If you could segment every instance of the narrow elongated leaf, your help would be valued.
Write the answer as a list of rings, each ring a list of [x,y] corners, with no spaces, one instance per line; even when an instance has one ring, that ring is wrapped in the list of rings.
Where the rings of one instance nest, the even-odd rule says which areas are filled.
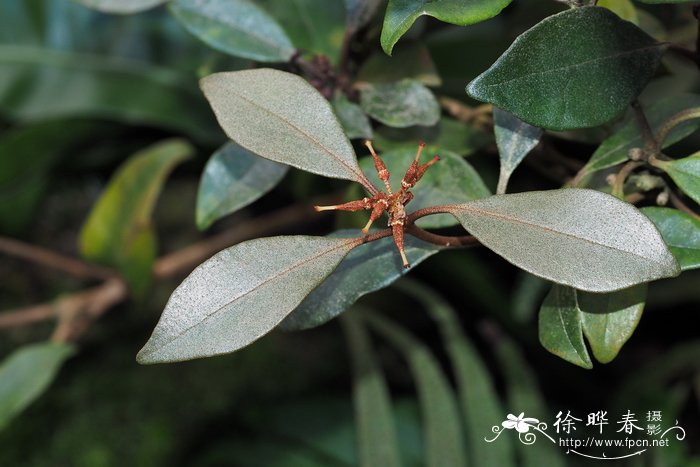
[[[622,163],[628,159],[629,150],[636,147],[644,147],[645,143],[638,123],[634,115],[630,114],[625,123],[598,147],[583,170],[587,174]],[[681,111],[690,107],[700,107],[700,96],[693,94],[683,94],[664,99],[654,103],[645,110],[650,125],[656,134],[664,122]],[[700,125],[700,120],[693,119],[682,123],[673,128],[663,143],[663,149],[681,140],[698,129]]]
[[[441,21],[463,26],[477,23],[491,18],[499,14],[513,0],[473,0],[466,2],[459,0],[389,0],[381,36],[381,45],[385,52],[390,55],[395,44],[421,15],[428,15],[434,17]]]
[[[288,167],[259,157],[234,143],[228,143],[212,155],[205,168],[199,186],[196,211],[197,225],[200,229],[205,229],[218,219],[250,204],[275,187],[287,172]]]
[[[624,344],[629,339],[639,323],[644,309],[647,291],[647,284],[641,284],[621,291],[603,294],[596,294],[578,291],[576,293],[584,333],[589,343],[594,356],[601,363],[611,362],[617,355]]]
[[[411,212],[421,208],[438,205],[460,203],[489,196],[490,192],[478,174],[471,165],[462,158],[448,151],[440,151],[440,161],[429,169],[420,181],[411,191],[414,195],[413,199],[407,206],[407,210]],[[403,176],[415,157],[416,146],[384,152],[381,156],[391,174],[392,189],[398,190]],[[438,228],[452,226],[458,224],[452,216],[447,214],[431,216],[419,220],[417,224],[424,228]],[[360,166],[372,183],[381,185],[371,157],[360,160]]]
[[[559,130],[573,129],[596,126],[608,121],[621,112],[641,91],[653,75],[666,46],[658,43],[639,28],[623,20],[606,8],[584,7],[565,11],[547,18],[520,36],[493,66],[470,83],[467,88],[468,94],[476,99],[492,103],[534,126]]]
[[[578,366],[589,369],[593,366],[583,339],[582,318],[576,300],[576,290],[569,287],[554,284],[540,308],[539,317],[539,339],[544,348],[563,359]]]
[[[317,174],[356,181],[368,187],[368,183],[358,166],[353,149],[333,113],[331,106],[314,88],[301,78],[292,74],[272,69],[257,69],[248,71],[216,73],[201,80],[201,86],[226,134],[239,144],[259,156],[296,167]]]
[[[197,0],[173,0],[170,4],[171,10],[177,19],[193,34],[215,49],[229,54],[263,62],[283,62],[289,60],[295,52],[295,48],[281,26],[264,10],[249,0],[211,0],[204,2]]]
[[[116,120],[127,123],[156,126],[187,133],[201,140],[210,141],[219,137],[210,130],[214,121],[197,91],[195,83],[175,72],[134,60],[120,59],[88,54],[14,45],[0,45],[0,111],[12,118],[23,121],[32,121],[71,117],[90,117]]]
[[[321,325],[344,312],[362,296],[389,286],[409,271],[403,267],[392,238],[385,238],[359,247],[349,253],[328,278],[309,294],[302,302],[280,325],[283,330],[290,331],[305,329]],[[439,251],[439,247],[426,243],[407,235],[405,243],[405,251],[413,267]],[[342,231],[337,233],[338,236],[357,236],[358,232]]]
[[[345,0],[346,12],[346,21],[349,32],[355,32],[369,22],[383,2],[383,0]]]
[[[693,155],[682,159],[670,161],[661,161],[657,160],[654,165],[663,170],[671,177],[681,190],[697,203],[700,204],[700,152]]]
[[[316,55],[322,55],[328,58],[332,64],[338,64],[343,41],[346,31],[345,5],[343,0],[255,0],[255,3],[265,8],[272,17],[282,26],[295,47],[309,56]]]
[[[582,189],[557,190],[501,195],[447,207],[466,229],[486,246],[516,265],[538,276],[583,290],[598,292],[614,291],[640,283],[679,274],[678,265],[654,225],[633,206],[601,192]]]
[[[417,389],[422,418],[426,452],[425,465],[431,467],[452,465],[457,466],[468,466],[463,446],[463,436],[457,401],[448,380],[442,370],[438,361],[428,348],[404,329],[375,313],[366,313],[364,318],[370,326],[398,349],[409,364]]]
[[[509,438],[499,439],[499,445],[497,450],[483,441],[483,426],[501,421],[504,413],[490,373],[472,344],[463,333],[456,310],[436,293],[419,282],[405,278],[395,286],[404,293],[422,303],[430,316],[436,323],[449,358],[457,384],[461,412],[465,423],[468,454],[472,465],[488,465],[508,467],[515,466],[513,446]]]
[[[155,7],[166,2],[168,0],[73,0],[86,6],[105,13],[124,14],[132,14],[147,10]]]
[[[500,336],[496,349],[498,360],[505,376],[510,413],[525,413],[525,417],[532,417],[544,422],[552,416],[548,405],[545,401],[536,379],[536,373],[522,356],[522,352],[511,339],[505,336]],[[547,440],[543,439],[531,446],[519,442],[515,443],[523,467],[563,467],[567,465],[558,447]]]
[[[299,236],[284,236],[258,239],[242,243],[221,251],[194,270],[172,294],[151,337],[136,358],[141,363],[159,363],[185,360],[233,352],[251,343],[275,327],[320,283],[331,273],[351,249],[359,244],[362,240]]]
[[[135,153],[113,176],[104,192],[92,210],[82,229],[80,236],[80,249],[83,256],[90,260],[115,267],[123,273],[135,294],[140,295],[149,283],[152,263],[156,255],[156,240],[151,223],[151,216],[160,191],[170,171],[179,163],[191,155],[194,148],[182,140],[168,140]]]
[[[677,260],[682,270],[687,270],[700,268],[700,221],[683,212],[674,209],[657,207],[645,207],[640,210],[654,223],[661,233],[662,237]]]
[[[332,102],[333,109],[348,138],[353,139],[359,138],[366,139],[371,139],[373,135],[373,131],[369,120],[367,116],[358,104],[353,103],[343,96],[335,98]]]
[[[374,355],[369,336],[361,319],[350,314],[342,316],[341,320],[351,356],[353,371],[353,398],[355,409],[359,458],[359,466],[378,466],[397,467],[401,466],[396,430],[389,392],[383,375]]]
[[[427,48],[419,42],[398,50],[393,57],[389,57],[380,51],[377,52],[364,62],[358,74],[356,81],[360,82],[383,83],[391,83],[400,81],[407,78],[416,80],[427,86],[441,86],[441,80]]]
[[[366,84],[361,88],[360,105],[365,112],[375,119],[389,126],[402,128],[415,125],[430,126],[434,125],[438,122],[440,115],[440,107],[433,93],[421,83],[411,79],[406,79],[396,83],[380,84]]]
[[[497,194],[505,194],[509,178],[515,169],[525,157],[538,144],[543,131],[526,123],[509,113],[495,107],[493,111],[494,121],[494,130],[500,158],[500,172],[497,190]]]
[[[4,360],[0,367],[0,429],[4,428],[10,420],[22,411],[41,395],[51,383],[62,364],[75,352],[72,345],[46,342],[23,347],[15,351]]]

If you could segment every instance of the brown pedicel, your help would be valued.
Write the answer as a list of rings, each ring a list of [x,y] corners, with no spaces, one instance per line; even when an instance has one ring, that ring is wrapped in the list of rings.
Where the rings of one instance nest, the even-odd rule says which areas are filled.
[[[370,140],[366,140],[364,145],[370,150],[379,179],[385,184],[386,192],[378,191],[377,195],[338,205],[324,206],[315,206],[316,211],[336,210],[349,211],[371,210],[370,219],[362,230],[366,234],[371,226],[386,210],[389,217],[388,225],[392,230],[393,238],[401,256],[404,268],[408,268],[410,265],[407,259],[404,248],[404,236],[407,216],[405,206],[413,199],[413,194],[409,191],[422,177],[430,166],[437,162],[440,158],[436,156],[425,164],[419,164],[420,157],[425,147],[425,143],[420,143],[414,160],[407,170],[401,182],[401,189],[394,194],[389,183],[390,174],[384,163],[376,153]]]

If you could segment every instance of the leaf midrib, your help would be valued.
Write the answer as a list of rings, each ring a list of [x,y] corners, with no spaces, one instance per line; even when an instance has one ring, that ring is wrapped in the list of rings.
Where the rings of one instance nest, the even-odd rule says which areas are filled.
[[[468,211],[486,216],[505,220],[513,223],[520,224],[533,228],[562,235],[615,251],[627,253],[661,265],[665,264],[653,258],[647,257],[635,252],[621,249],[603,243],[599,243],[590,239],[565,232],[539,224],[528,222],[522,219],[495,212],[464,205],[451,205],[444,207],[449,211],[457,210]]]
[[[180,339],[191,330],[205,322],[219,313],[240,299],[252,293],[273,281],[288,274],[294,270],[325,255],[353,244],[359,245],[362,241],[361,237],[360,239],[351,239],[339,245],[309,257],[303,259],[282,270],[278,270],[277,273],[267,278],[255,286],[241,293],[218,307],[208,314],[202,319],[183,330],[159,347],[160,351]],[[355,245],[347,250],[354,248]]]

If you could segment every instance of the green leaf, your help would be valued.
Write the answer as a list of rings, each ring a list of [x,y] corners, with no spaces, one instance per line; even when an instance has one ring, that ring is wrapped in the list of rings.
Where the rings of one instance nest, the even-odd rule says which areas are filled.
[[[622,347],[632,335],[638,324],[644,309],[647,291],[647,284],[641,284],[636,286],[616,292],[604,294],[595,294],[577,291],[576,295],[584,332],[596,360],[602,363],[609,363],[616,357]]]
[[[17,120],[32,121],[70,117],[88,117],[117,120],[126,123],[157,126],[186,133],[201,140],[210,141],[218,137],[210,131],[213,122],[194,84],[178,73],[137,61],[120,58],[107,58],[96,55],[13,45],[0,45],[0,111]]]
[[[351,139],[355,139],[359,138],[366,139],[371,139],[373,135],[373,131],[369,119],[360,106],[350,101],[345,96],[340,96],[333,99],[332,104],[335,114],[342,126],[347,137]]]
[[[666,46],[657,42],[637,27],[604,8],[584,7],[567,10],[545,19],[519,37],[494,65],[468,85],[467,93],[475,99],[491,103],[511,113],[534,126],[558,130],[576,129],[597,126],[610,120],[622,111],[641,91],[653,75]]]
[[[186,360],[232,352],[248,345],[275,327],[316,287],[333,271],[350,250],[361,243],[362,239],[342,239],[302,236],[284,236],[251,240],[223,250],[196,268],[173,292],[151,337],[136,358],[139,363],[160,363]]]
[[[662,237],[679,264],[682,271],[700,268],[700,221],[685,213],[674,209],[657,207],[645,207],[640,210],[654,223],[661,233]]]
[[[346,21],[349,32],[353,33],[368,23],[375,14],[383,2],[385,0],[345,0],[346,12]]]
[[[254,202],[277,185],[287,172],[288,167],[259,157],[234,143],[228,143],[213,154],[205,167],[199,187],[196,212],[197,226],[202,230],[208,228],[215,220],[234,212]]]
[[[389,392],[384,378],[373,351],[369,336],[360,318],[349,313],[341,317],[341,322],[346,338],[351,356],[353,371],[353,399],[354,403],[359,455],[359,465],[365,466],[400,467],[401,463],[396,430]]]
[[[226,134],[239,144],[259,156],[317,174],[359,182],[366,187],[370,186],[359,167],[352,147],[335,117],[329,103],[308,83],[296,75],[276,70],[266,68],[245,71],[216,73],[201,80],[201,86]]]
[[[639,20],[636,9],[631,0],[598,0],[597,6],[606,8],[612,11],[624,20],[629,21],[638,26],[639,26]]]
[[[537,276],[579,289],[595,292],[604,292],[622,289],[632,285],[679,274],[678,265],[653,224],[633,206],[614,197],[597,191],[584,189],[563,189],[496,196],[447,207],[466,229],[482,243],[512,263]]]
[[[697,203],[700,204],[700,152],[691,156],[681,159],[670,161],[655,160],[654,165],[667,173],[671,177],[681,190]]]
[[[256,0],[255,2],[265,8],[268,12],[284,29],[296,48],[310,55],[322,55],[327,57],[332,64],[337,64],[340,57],[340,52],[346,31],[345,6],[343,0]]]
[[[539,317],[539,339],[542,346],[550,352],[571,363],[590,370],[593,366],[583,339],[582,317],[577,305],[575,289],[554,284],[540,308]]]
[[[487,197],[491,194],[478,174],[469,163],[460,157],[448,151],[440,151],[440,162],[430,168],[411,191],[414,195],[413,199],[407,206],[409,212],[423,208],[437,205],[462,203],[471,200]],[[403,175],[415,158],[416,147],[393,150],[380,155],[391,175],[392,188],[398,192]],[[458,224],[452,216],[446,214],[426,217],[417,221],[417,225],[424,228],[438,228],[452,226]],[[360,160],[360,166],[371,182],[378,186],[382,183],[379,179],[371,157],[367,157]]]
[[[360,91],[360,105],[365,112],[375,119],[389,126],[402,128],[415,125],[432,126],[438,122],[440,115],[440,107],[433,93],[421,83],[411,79],[405,79],[396,83],[380,84],[364,84]]]
[[[330,276],[307,296],[302,302],[280,325],[282,330],[289,331],[306,329],[323,324],[339,315],[352,306],[362,296],[389,286],[409,271],[402,266],[402,264],[392,238],[385,238],[359,247],[350,252]],[[405,251],[413,267],[439,251],[439,247],[421,241],[407,235],[405,243]],[[335,234],[341,236],[350,236],[352,231],[340,231]]]
[[[636,0],[642,3],[651,4],[665,4],[684,3],[697,3],[696,0]]]
[[[636,147],[644,147],[645,143],[638,123],[634,115],[630,114],[623,125],[609,137],[601,143],[583,170],[586,175],[602,169],[611,167],[626,161],[628,157],[629,150]],[[682,94],[662,99],[645,109],[645,113],[655,134],[659,131],[664,122],[681,111],[690,107],[700,107],[700,96],[693,94]],[[697,130],[700,126],[700,120],[694,119],[680,124],[673,128],[663,143],[663,149],[681,140]]]
[[[431,153],[439,153],[444,150],[453,152],[460,155],[465,156],[473,154],[493,141],[491,136],[482,131],[451,118],[441,117],[437,125],[431,127],[417,126],[399,129],[385,126],[376,131],[374,142],[375,146],[383,151],[391,151],[395,149],[410,147],[415,148],[421,142],[426,143],[426,152]]]
[[[497,191],[497,194],[504,194],[510,177],[513,172],[529,152],[537,146],[543,133],[541,129],[531,126],[509,113],[495,107],[493,111],[494,121],[494,130],[499,153],[500,163],[500,172]]]
[[[458,388],[458,394],[461,405],[460,409],[465,423],[466,430],[467,450],[472,465],[481,465],[509,467],[514,465],[514,454],[512,442],[507,438],[500,439],[498,449],[485,443],[483,439],[483,430],[486,423],[499,421],[504,413],[490,373],[472,344],[464,334],[455,309],[431,289],[418,282],[407,278],[395,284],[397,288],[423,305],[432,319],[437,323],[441,338],[448,354]]]
[[[364,62],[355,81],[359,82],[382,83],[391,83],[400,81],[407,78],[418,81],[427,86],[441,86],[441,80],[433,62],[428,49],[422,44],[416,43],[402,48],[395,53],[393,57],[389,57],[381,52],[377,52]]]
[[[164,3],[169,0],[73,0],[88,7],[105,13],[122,14],[131,14],[136,13],[150,9]]]
[[[437,360],[427,347],[401,327],[373,312],[367,312],[363,317],[370,326],[400,351],[408,363],[416,385],[422,418],[426,452],[424,465],[437,467],[444,466],[468,466],[463,446],[463,436],[457,401],[450,385]]]
[[[428,15],[434,17],[441,21],[462,26],[478,23],[498,15],[513,0],[473,0],[466,2],[458,0],[389,0],[381,35],[381,45],[385,52],[390,55],[395,44],[421,15]]]
[[[115,267],[123,273],[133,292],[137,295],[143,294],[150,280],[152,263],[156,255],[156,240],[151,221],[152,213],[159,194],[168,175],[175,166],[192,154],[193,148],[183,140],[168,140],[147,148],[133,155],[116,171],[102,195],[93,208],[80,233],[80,249],[83,256],[89,260]]]
[[[287,62],[296,52],[294,46],[281,26],[264,10],[249,0],[211,0],[204,2],[197,0],[173,0],[170,4],[170,8],[175,17],[193,34],[212,47],[226,53],[262,62]]]
[[[0,429],[4,428],[10,421],[27,407],[47,389],[63,363],[74,354],[74,346],[66,344],[45,342],[25,346],[16,350],[3,361],[0,367]]]

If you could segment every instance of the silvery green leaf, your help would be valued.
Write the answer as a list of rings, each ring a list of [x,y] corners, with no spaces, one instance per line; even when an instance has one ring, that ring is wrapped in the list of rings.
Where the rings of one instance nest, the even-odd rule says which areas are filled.
[[[147,10],[166,2],[168,0],[73,0],[93,9],[106,13],[121,14],[132,14]]]
[[[230,142],[225,145],[215,152],[206,164],[198,190],[196,213],[197,225],[202,230],[207,228],[216,220],[248,205],[258,199],[277,185],[287,172],[288,167],[259,157],[234,143]]]
[[[281,26],[264,10],[250,0],[171,0],[170,7],[173,15],[193,34],[213,48],[232,55],[263,62],[286,62],[295,54],[295,47]]]
[[[5,427],[10,420],[28,406],[43,393],[52,381],[63,363],[76,351],[72,345],[48,342],[24,346],[16,350],[3,360],[0,370],[0,428]]]
[[[415,125],[430,126],[434,125],[438,122],[440,115],[440,108],[436,98],[430,90],[422,84],[412,79],[405,79],[396,83],[364,84],[360,92],[360,104],[364,111],[373,118],[389,126],[402,128]]]
[[[348,138],[353,139],[359,138],[366,139],[371,139],[373,136],[373,131],[369,120],[367,116],[358,104],[353,103],[343,96],[335,98],[332,102],[333,108],[337,117],[343,128]]]
[[[409,271],[403,267],[392,238],[385,238],[359,247],[349,253],[328,278],[309,294],[302,302],[279,326],[284,330],[290,331],[305,329],[321,325],[341,314],[360,298],[365,295],[389,286]],[[421,241],[407,235],[405,242],[405,251],[413,267],[439,251],[439,247]],[[340,231],[336,235],[349,236],[351,231]]]
[[[556,190],[500,195],[447,207],[460,223],[483,244],[512,263],[535,275],[582,290],[600,292],[619,290],[636,284],[679,274],[679,266],[653,223],[633,206],[601,192],[585,189],[562,189]]]
[[[306,171],[330,177],[352,180],[362,184],[371,191],[369,183],[358,166],[353,149],[336,118],[330,105],[311,85],[297,75],[277,70],[263,68],[245,71],[216,73],[201,80],[201,86],[214,111],[220,124],[228,136],[242,146],[261,157],[293,166]]]
[[[550,352],[567,361],[586,369],[591,369],[593,366],[583,338],[582,319],[577,305],[575,289],[568,287],[554,284],[540,308],[538,324],[539,328],[539,339],[542,346]]]
[[[441,159],[430,168],[411,191],[415,197],[406,206],[408,212],[436,205],[460,203],[489,196],[490,192],[475,169],[464,159],[449,151],[445,150],[439,152]],[[417,147],[405,147],[381,153],[381,156],[391,174],[392,187],[396,192],[400,187],[402,177],[415,157]],[[438,228],[449,227],[457,224],[454,218],[448,214],[440,214],[419,219],[416,224],[423,228]],[[370,181],[377,186],[381,186],[381,182],[378,177],[371,157],[361,158],[360,166]],[[423,154],[423,162],[427,161],[433,154]]]
[[[532,149],[538,144],[543,132],[540,128],[534,127],[524,122],[508,112],[495,107],[493,108],[494,125],[494,130],[500,158],[500,172],[497,190],[497,194],[505,194],[509,178],[515,169]]]
[[[610,293],[599,294],[577,291],[577,300],[580,311],[583,330],[595,358],[602,363],[611,362],[617,355],[622,347],[632,335],[640,320],[644,309],[647,291],[647,284],[641,284],[633,287]]]
[[[246,346],[274,328],[316,287],[331,273],[352,248],[363,240],[300,236],[284,236],[251,240],[223,250],[196,268],[172,294],[152,335],[137,357],[138,363],[160,363],[186,360],[232,352]]]

